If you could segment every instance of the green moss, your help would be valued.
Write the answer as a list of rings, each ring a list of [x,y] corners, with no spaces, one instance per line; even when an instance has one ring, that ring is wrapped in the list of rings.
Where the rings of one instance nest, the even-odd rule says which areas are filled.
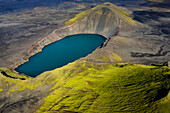
[[[160,109],[158,109],[159,113],[169,113],[170,109],[170,100],[166,101],[166,102],[161,104],[161,106],[160,104],[158,108]]]
[[[160,2],[161,3],[165,1],[163,0],[150,0],[148,1],[156,2]]]
[[[26,89],[28,89],[32,90],[41,85],[43,84],[39,81],[37,82],[31,81],[33,82],[28,81],[16,80],[11,80],[7,79],[7,80],[4,81],[9,83],[13,84],[11,83],[15,84],[10,90],[10,92],[22,91]]]
[[[122,61],[121,57],[116,54],[117,53],[112,52],[113,55],[117,62],[118,62]]]
[[[23,79],[31,78],[23,74],[20,74],[12,72],[10,69],[6,68],[0,68],[0,73],[3,71],[4,72],[11,77],[14,77],[20,79],[22,78]]]
[[[69,25],[74,23],[82,19],[87,15],[99,7],[105,7],[109,8],[114,12],[116,13],[116,16],[118,16],[120,20],[131,25],[136,26],[137,25],[136,21],[135,21],[130,17],[131,15],[125,11],[124,11],[120,8],[117,6],[110,3],[105,3],[100,5],[99,5],[93,8],[78,14],[73,18],[65,22],[65,25]],[[109,6],[106,5],[110,4],[109,5]]]
[[[130,24],[131,25],[136,26],[137,25],[136,21],[135,21],[130,17],[131,15],[117,6],[112,4],[113,8],[113,9],[117,14],[118,15],[120,20],[125,22],[126,23]]]
[[[158,106],[161,98],[167,95],[161,95],[160,90],[164,89],[166,94],[170,86],[169,78],[169,74],[170,69],[166,67],[147,66],[141,65],[136,65],[125,63],[120,63],[116,65],[112,65],[102,66],[98,67],[98,64],[94,64],[93,66],[88,64],[88,62],[83,62],[80,67],[77,63],[70,65],[72,69],[68,71],[67,67],[60,69],[55,70],[51,72],[51,76],[57,76],[56,85],[52,88],[53,92],[47,97],[45,99],[44,103],[37,112],[41,113],[42,112],[62,112],[66,111],[83,112],[95,113],[104,112],[135,112],[133,113],[140,112],[157,112],[161,109]],[[54,75],[58,73],[58,71],[61,75]],[[65,73],[63,70],[67,70]],[[163,109],[167,108],[162,108]]]
[[[4,76],[0,73],[0,91],[2,91],[1,89],[9,88],[9,92],[18,92],[23,90],[28,89],[32,90],[41,85],[48,84],[56,84],[50,89],[49,89],[51,93],[45,98],[43,103],[41,107],[36,111],[39,113],[48,113],[72,111],[72,112],[99,113],[108,112],[106,113],[119,112],[142,113],[144,112],[149,113],[156,112],[165,113],[169,111],[170,100],[168,95],[167,95],[170,88],[170,69],[165,66],[149,66],[137,64],[121,63],[114,65],[110,63],[98,62],[89,59],[87,60],[80,60],[69,64],[61,68],[46,72],[35,78],[27,78],[26,80],[14,79]],[[7,74],[17,74],[11,71]]]
[[[160,103],[162,104],[158,105],[158,112],[161,113],[169,113],[170,109],[170,91],[167,96],[163,98],[162,98]],[[163,90],[162,93],[164,93]]]
[[[5,90],[1,89],[0,88],[0,92],[3,92]]]
[[[26,89],[32,89],[30,90],[34,89],[42,84],[42,81],[38,80],[40,81],[37,81],[33,80],[33,78],[26,76],[25,75],[16,73],[6,68],[0,68],[0,72],[4,71],[2,72],[4,72],[9,76],[11,77],[7,77],[3,75],[0,73],[0,87],[4,87],[8,86],[9,90],[9,92],[12,92],[10,93],[17,91],[22,91]],[[21,78],[24,79],[26,80],[21,80]]]
[[[89,10],[82,12],[78,14],[73,18],[65,22],[65,25],[68,25],[73,24],[73,23],[78,21],[85,17],[85,16],[94,10],[98,7],[101,5],[99,5]]]

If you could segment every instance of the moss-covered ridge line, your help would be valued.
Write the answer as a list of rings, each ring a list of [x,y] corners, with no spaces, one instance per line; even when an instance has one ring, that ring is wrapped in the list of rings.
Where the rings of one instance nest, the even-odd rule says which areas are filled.
[[[5,67],[4,68],[0,68],[0,73],[4,76],[15,79],[25,80],[29,78],[32,78],[23,74],[18,75],[18,74],[13,72],[9,69]]]
[[[25,74],[22,75],[21,73],[18,77],[18,74],[12,72],[10,69],[6,68],[0,68],[0,73],[5,76],[11,78],[16,79],[25,80],[30,77],[23,75]]]
[[[168,8],[169,8],[170,2],[169,0],[147,0],[149,1],[145,3],[147,7],[149,4],[149,6],[154,7]]]
[[[123,20],[125,22],[135,26],[136,25],[138,24],[130,17],[130,14],[125,11],[122,10],[122,9],[115,5],[109,2],[106,3],[102,4],[95,7],[91,9],[78,14],[73,18],[65,22],[66,25],[69,25],[74,23],[82,19],[86,16],[93,11],[98,10],[98,8],[105,6],[105,7],[109,8],[118,15],[115,16],[117,16],[121,19],[119,20]]]
[[[50,113],[57,112],[96,112],[100,113],[107,112],[149,112],[153,112],[164,111],[168,109],[163,106],[169,106],[169,101],[168,94],[170,86],[170,69],[165,66],[149,66],[137,64],[121,63],[115,64],[115,65],[107,61],[103,62],[97,62],[89,59],[87,60],[80,60],[69,64],[61,68],[46,72],[37,77],[33,79],[29,78],[25,80],[14,79],[4,76],[0,73],[0,86],[1,92],[0,98],[9,94],[15,96],[15,98],[20,98],[17,100],[7,100],[6,103],[16,103],[19,101],[22,94],[27,91],[32,92],[31,94],[26,97],[39,97],[46,92],[46,96],[38,100],[36,106],[32,106],[33,110],[27,107],[31,104],[23,103],[23,108],[18,105],[19,109],[29,109],[31,113],[36,111],[41,113],[44,112]],[[16,110],[11,108],[16,105],[11,104],[11,107],[4,108],[7,110]],[[48,85],[48,89],[42,90],[47,87]]]
[[[2,84],[5,90],[9,90],[7,92],[9,93],[17,91],[22,91],[28,88],[29,89],[33,89],[39,85],[36,85],[40,83],[36,82],[31,81],[34,79],[31,77],[29,77],[23,74],[19,74],[12,71],[7,68],[0,68],[0,75],[1,79],[0,80],[1,80],[1,84]],[[8,87],[8,88],[5,87],[9,86]],[[6,76],[7,75],[9,76]]]
[[[148,1],[156,2],[160,2],[161,3],[165,1],[163,0],[150,0]]]
[[[157,106],[159,106],[161,102],[160,100],[166,96],[167,96],[170,86],[169,79],[169,74],[170,69],[166,67],[160,67],[140,65],[134,65],[121,63],[116,65],[108,64],[104,67],[98,68],[99,64],[90,64],[92,65],[84,64],[84,65],[69,71],[64,74],[61,79],[58,80],[56,85],[51,89],[55,90],[45,99],[44,103],[37,112],[39,113],[44,112],[50,113],[54,111],[61,112],[67,111],[74,112],[89,112],[98,113],[109,112],[107,113],[116,112],[157,112],[161,109]],[[55,74],[59,70],[55,70],[51,73]],[[165,108],[160,110],[166,110]]]
[[[86,15],[90,13],[97,8],[101,6],[102,5],[99,5],[95,7],[86,11],[82,12],[78,14],[73,18],[65,22],[65,25],[69,25],[74,23],[80,20],[86,16]]]
[[[105,3],[89,10],[81,13],[79,14],[74,18],[66,22],[66,24],[71,24],[64,27],[57,29],[52,33],[46,37],[37,42],[31,47],[26,55],[18,62],[10,67],[10,68],[14,69],[25,62],[29,60],[29,58],[39,52],[43,49],[43,47],[47,46],[47,45],[62,39],[67,36],[72,35],[85,33],[86,34],[98,34],[103,36],[109,39],[110,38],[118,33],[123,28],[130,27],[134,27],[138,24],[130,17],[130,14],[129,14],[118,7],[117,6],[110,3]]]

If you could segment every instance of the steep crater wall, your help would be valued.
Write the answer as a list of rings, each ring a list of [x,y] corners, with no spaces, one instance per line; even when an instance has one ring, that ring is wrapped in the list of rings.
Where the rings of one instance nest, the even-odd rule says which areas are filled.
[[[30,49],[24,58],[19,61],[21,62],[16,62],[18,63],[14,65],[13,64],[12,69],[14,69],[25,62],[28,61],[29,58],[42,50],[42,48],[46,46],[47,45],[62,39],[67,36],[77,34],[98,34],[103,36],[107,38],[108,39],[118,33],[118,28],[120,21],[117,14],[111,9],[109,7],[103,6],[101,6],[95,9],[80,20],[72,24],[62,28],[58,29],[57,29],[52,33],[38,42],[34,44],[32,48],[30,48]],[[107,40],[106,41],[107,43]]]

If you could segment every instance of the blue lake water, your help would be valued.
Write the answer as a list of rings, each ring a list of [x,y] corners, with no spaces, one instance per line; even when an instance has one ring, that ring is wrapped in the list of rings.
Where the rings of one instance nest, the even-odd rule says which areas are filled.
[[[43,48],[42,52],[40,52],[30,58],[29,61],[23,64],[17,68],[15,70],[21,73],[23,73],[30,76],[35,77],[40,74],[46,71],[53,70],[53,69],[61,67],[82,57],[84,57],[91,53],[92,52],[98,47],[107,39],[103,37],[104,36],[93,34],[77,34],[79,35],[74,35],[68,36],[64,38],[63,39],[53,43]]]

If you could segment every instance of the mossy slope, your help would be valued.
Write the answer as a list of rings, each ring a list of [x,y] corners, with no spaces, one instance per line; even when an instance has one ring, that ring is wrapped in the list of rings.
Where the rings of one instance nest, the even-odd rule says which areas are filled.
[[[115,5],[111,3],[107,2],[106,3],[99,5],[91,9],[78,14],[73,18],[65,22],[66,25],[69,25],[81,20],[82,19],[88,15],[88,14],[92,14],[93,13],[97,10],[103,7],[109,8],[109,9],[113,11],[120,20],[126,23],[130,23],[128,24],[136,26],[137,25],[135,21],[130,17],[131,15],[125,11],[122,10],[122,9]]]
[[[52,88],[53,92],[47,97],[45,99],[44,103],[37,112],[39,113],[44,112],[50,113],[57,112],[78,112],[82,113],[86,112],[93,113],[99,113],[128,112],[135,112],[133,113],[142,112],[157,112],[161,110],[163,111],[168,109],[162,107],[160,110],[161,103],[161,99],[165,97],[168,93],[170,84],[169,81],[169,74],[170,69],[166,67],[160,67],[139,65],[121,64],[114,65],[110,64],[105,64],[104,68],[101,64],[92,64],[84,63],[84,65],[80,66],[76,64],[72,64],[74,68],[66,72],[67,69],[61,70],[56,70],[49,72],[52,76],[56,76],[56,85]],[[62,73],[62,75],[58,75],[58,72]]]
[[[54,84],[49,90],[48,96],[43,99],[39,100],[38,105],[33,107],[35,111],[29,111],[33,112],[44,113],[69,112],[77,112],[82,113],[86,112],[93,113],[98,113],[129,112],[135,112],[133,113],[142,112],[140,113],[146,112],[150,113],[153,112],[157,112],[166,113],[169,109],[169,98],[168,93],[170,86],[169,78],[170,74],[170,68],[163,66],[161,67],[130,64],[128,63],[119,63],[115,65],[111,63],[107,62],[96,62],[92,60],[80,60],[65,66],[61,68],[46,72],[35,78],[28,78],[25,80],[14,79],[5,77],[1,74],[0,82],[1,80],[0,89],[0,93],[4,93],[11,94],[18,92],[17,95],[21,95],[19,93],[27,89],[36,91],[38,86],[44,87],[44,85],[49,84]],[[40,95],[44,92],[39,90]]]
[[[69,25],[74,23],[80,20],[88,14],[92,12],[94,10],[100,6],[100,5],[97,6],[91,9],[78,14],[73,18],[65,22],[65,25]]]
[[[163,0],[150,0],[148,1],[156,2],[160,2],[161,3],[165,1]]]

